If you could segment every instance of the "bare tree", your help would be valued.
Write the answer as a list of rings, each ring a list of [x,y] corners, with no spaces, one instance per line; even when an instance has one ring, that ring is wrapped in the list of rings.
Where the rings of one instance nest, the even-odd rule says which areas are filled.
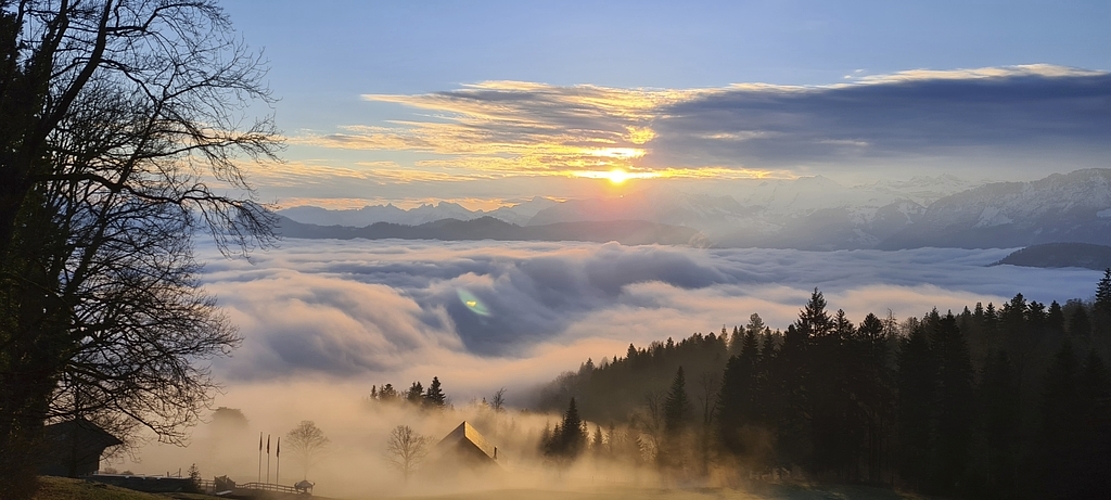
[[[289,447],[292,451],[296,460],[303,466],[303,479],[307,479],[308,473],[312,466],[316,465],[328,447],[330,441],[316,425],[313,421],[302,421],[297,427],[287,433],[286,438]]]
[[[197,229],[205,229],[224,253],[243,253],[270,242],[272,216],[255,200],[240,168],[248,162],[272,160],[280,146],[270,118],[250,119],[254,103],[272,101],[261,82],[265,66],[235,38],[228,19],[213,0],[0,0],[0,450],[0,489],[9,498],[29,498],[33,492],[36,448],[44,422],[78,416],[100,423],[125,438],[141,428],[150,429],[163,441],[179,444],[211,399],[215,386],[205,362],[227,353],[240,342],[235,330],[199,286],[191,241]]]
[[[401,472],[406,482],[428,455],[431,438],[419,434],[407,425],[399,425],[392,430],[386,447],[385,458],[390,465]]]
[[[494,394],[489,403],[490,408],[496,413],[500,413],[504,411],[506,388],[502,387],[497,391]]]
[[[649,460],[654,460],[662,447],[665,430],[665,421],[664,408],[665,392],[655,390],[645,394],[644,398],[645,404],[633,417],[633,422],[638,429],[650,439],[647,444],[651,447]]]

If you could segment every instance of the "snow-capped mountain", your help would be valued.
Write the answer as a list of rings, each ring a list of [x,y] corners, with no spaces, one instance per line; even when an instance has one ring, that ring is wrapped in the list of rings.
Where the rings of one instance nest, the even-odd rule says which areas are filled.
[[[940,199],[932,204],[918,222],[882,242],[880,248],[909,248],[923,246],[940,246],[973,248],[988,247],[1013,247],[1054,242],[1111,243],[1111,169],[1086,169],[1064,174],[1056,174],[1033,182],[1003,182],[989,184]]]
[[[539,211],[558,203],[546,198],[536,197],[531,200],[513,206],[503,207],[487,212],[482,210],[470,210],[458,204],[449,202],[441,202],[434,204],[425,204],[409,209],[402,209],[391,204],[366,206],[358,209],[342,210],[332,210],[311,206],[293,207],[276,212],[297,222],[324,226],[364,227],[380,222],[415,226],[444,219],[471,220],[489,216],[514,224],[523,225]]]

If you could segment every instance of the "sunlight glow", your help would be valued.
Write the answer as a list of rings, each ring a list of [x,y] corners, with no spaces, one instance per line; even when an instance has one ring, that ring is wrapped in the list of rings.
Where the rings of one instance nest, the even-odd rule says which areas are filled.
[[[644,179],[662,177],[658,172],[629,172],[620,168],[615,168],[608,171],[580,171],[573,174],[576,177],[600,179],[605,179],[615,185],[619,185],[630,179]]]

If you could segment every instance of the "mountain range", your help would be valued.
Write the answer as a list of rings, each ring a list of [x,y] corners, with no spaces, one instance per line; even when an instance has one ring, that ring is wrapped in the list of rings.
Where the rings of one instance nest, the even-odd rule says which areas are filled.
[[[469,220],[443,219],[414,226],[384,222],[378,222],[361,228],[342,226],[326,226],[300,223],[280,215],[276,232],[285,237],[316,239],[320,238],[343,239],[413,239],[453,241],[472,240],[525,241],[578,241],[603,243],[613,241],[626,245],[660,244],[667,245],[705,245],[699,232],[694,229],[642,221],[590,221],[564,222],[535,226],[520,226],[487,216]]]
[[[757,180],[737,184],[736,191],[729,194],[684,193],[660,188],[629,193],[622,197],[558,201],[541,198],[487,212],[473,211],[454,203],[429,204],[407,210],[390,205],[367,206],[357,210],[330,210],[314,207],[294,207],[278,213],[298,223],[363,228],[378,223],[419,226],[447,218],[460,222],[486,218],[501,221],[523,229],[554,224],[615,221],[643,221],[669,227],[682,227],[701,235],[696,241],[719,247],[758,247],[815,250],[860,249],[896,249],[921,247],[1004,248],[1056,242],[1111,244],[1111,169],[1085,169],[1028,182],[971,182],[953,176],[919,177],[906,181],[884,181],[848,187],[821,176],[784,180]],[[526,235],[528,231],[515,230],[517,235]]]

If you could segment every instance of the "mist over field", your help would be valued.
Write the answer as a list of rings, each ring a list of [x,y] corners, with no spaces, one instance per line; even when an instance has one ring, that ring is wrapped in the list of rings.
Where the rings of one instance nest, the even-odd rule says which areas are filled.
[[[197,463],[206,476],[225,473],[242,482],[256,480],[258,434],[283,435],[303,420],[313,420],[332,441],[331,451],[311,475],[322,495],[349,496],[396,483],[398,475],[386,467],[382,455],[389,430],[402,423],[438,440],[463,420],[474,422],[503,451],[507,467],[531,467],[541,429],[559,421],[559,415],[510,413],[496,428],[479,402],[504,386],[511,409],[533,404],[537,386],[591,358],[596,362],[624,353],[630,342],[637,345],[745,324],[751,312],[759,313],[770,327],[785,329],[817,286],[834,309],[841,308],[856,322],[869,312],[898,319],[988,302],[1000,305],[1017,293],[1041,302],[1089,297],[1100,272],[1075,268],[1053,269],[988,266],[1009,254],[1010,249],[805,252],[793,250],[696,248],[607,244],[309,240],[287,239],[276,249],[255,253],[250,260],[223,260],[212,247],[202,246],[199,253],[208,260],[204,281],[245,338],[241,349],[212,366],[226,388],[214,405],[241,409],[250,427],[219,437],[208,424],[196,428],[189,448],[152,444],[139,450],[139,462],[114,465],[137,472],[162,473]],[[415,381],[427,382],[438,376],[455,409],[442,413],[413,412],[391,407],[375,407],[366,401],[372,387],[390,383],[402,391]],[[620,481],[648,481],[650,471],[618,473]],[[486,316],[464,303],[460,289],[482,303]],[[282,478],[293,478],[296,469],[289,457],[283,463]]]

